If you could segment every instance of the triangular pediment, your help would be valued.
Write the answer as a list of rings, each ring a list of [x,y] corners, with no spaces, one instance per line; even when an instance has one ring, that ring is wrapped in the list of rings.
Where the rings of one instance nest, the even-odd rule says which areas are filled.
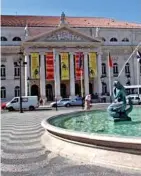
[[[78,31],[78,30],[71,28],[65,25],[62,26],[49,32],[43,33],[32,38],[26,41],[27,42],[99,42],[97,43],[101,42],[100,40],[92,38],[92,37],[87,35],[83,33]]]

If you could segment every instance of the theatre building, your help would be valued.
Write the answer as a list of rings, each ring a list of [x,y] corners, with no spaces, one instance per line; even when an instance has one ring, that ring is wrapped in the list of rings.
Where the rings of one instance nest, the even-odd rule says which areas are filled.
[[[37,95],[50,101],[54,100],[55,97],[59,98],[62,97],[73,97],[76,95],[86,95],[90,93],[98,95],[100,97],[104,96],[109,97],[109,71],[110,69],[111,83],[116,80],[123,65],[141,40],[141,24],[122,22],[111,19],[104,18],[74,17],[66,17],[64,13],[60,17],[40,16],[14,16],[2,15],[1,44],[1,98],[3,102],[9,100],[15,96],[19,96],[19,91],[20,89],[19,84],[20,70],[18,62],[20,56],[18,55],[19,51],[23,52],[22,60],[28,64],[22,64],[22,95]],[[126,65],[119,79],[123,85],[137,84],[137,75],[136,71],[137,67],[135,56],[135,54]],[[108,60],[110,54],[112,61],[112,67],[109,67]],[[141,65],[139,65],[140,73],[140,80],[141,78]]]

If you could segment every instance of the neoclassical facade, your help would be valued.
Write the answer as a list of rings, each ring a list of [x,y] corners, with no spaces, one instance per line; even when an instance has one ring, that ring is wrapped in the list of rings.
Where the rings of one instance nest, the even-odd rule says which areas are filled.
[[[113,64],[113,68],[110,69],[111,75],[111,82],[118,78],[117,77],[123,65],[141,40],[141,24],[119,22],[111,19],[95,18],[76,18],[66,17],[63,13],[61,17],[39,17],[17,16],[2,16],[1,52],[1,97],[2,101],[7,101],[15,96],[19,96],[19,66],[14,62],[18,62],[19,57],[17,53],[21,50],[23,51],[23,59],[27,64],[22,67],[22,95],[37,95],[40,97],[47,98],[48,101],[52,101],[56,96],[57,98],[64,97],[73,97],[78,94],[88,95],[88,93],[97,94],[99,96],[109,96],[109,88],[108,61],[107,59],[109,51],[112,58]],[[126,65],[119,79],[123,85],[137,84],[137,72],[136,74],[137,67],[136,56],[134,55]],[[81,68],[79,68],[81,60],[82,62]],[[141,72],[141,66],[139,65],[140,74]],[[64,63],[65,61],[65,65],[61,65]]]

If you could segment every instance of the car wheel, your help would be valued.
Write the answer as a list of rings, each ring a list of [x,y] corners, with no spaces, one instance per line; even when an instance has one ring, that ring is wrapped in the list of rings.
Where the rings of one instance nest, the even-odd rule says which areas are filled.
[[[31,111],[35,110],[35,107],[34,106],[30,106],[29,109]]]
[[[71,106],[71,105],[69,103],[64,106],[69,107]]]
[[[10,111],[14,111],[14,108],[13,107],[9,107],[8,110]]]

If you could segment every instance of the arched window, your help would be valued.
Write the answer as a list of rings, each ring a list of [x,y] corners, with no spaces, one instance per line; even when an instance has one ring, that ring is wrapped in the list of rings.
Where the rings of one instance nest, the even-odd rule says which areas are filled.
[[[14,77],[18,77],[19,79],[20,73],[20,67],[16,64],[14,64]]]
[[[102,76],[106,76],[106,64],[104,63],[102,63]]]
[[[130,76],[130,64],[128,62],[125,66],[125,74],[126,76]]]
[[[113,65],[113,76],[116,77],[118,76],[118,65],[119,64],[115,63]]]
[[[7,38],[3,36],[1,36],[1,41],[7,41]]]
[[[1,79],[5,79],[6,75],[6,69],[5,65],[1,65]]]
[[[6,98],[6,88],[5,87],[1,87],[1,98]]]
[[[102,36],[102,41],[105,42],[107,40],[103,37]]]
[[[13,41],[21,41],[21,38],[19,37],[15,37],[14,36]]]
[[[21,87],[17,86],[15,88],[15,97],[19,97],[20,95],[20,88]]]
[[[116,42],[119,41],[115,38],[112,38],[111,37],[110,42]]]
[[[128,38],[124,38],[123,37],[122,42],[129,42],[129,39]]]

